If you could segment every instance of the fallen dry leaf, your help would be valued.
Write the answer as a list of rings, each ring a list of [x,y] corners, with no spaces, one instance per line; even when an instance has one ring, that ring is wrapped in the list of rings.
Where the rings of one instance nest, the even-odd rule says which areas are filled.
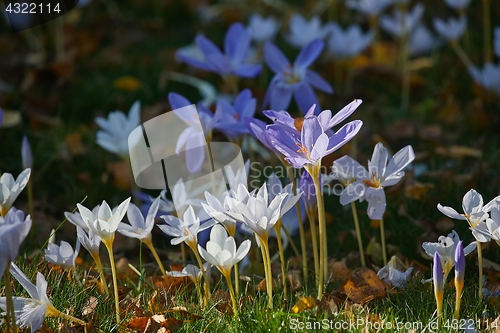
[[[453,145],[455,146],[445,147],[437,147],[435,151],[436,153],[437,154],[449,157],[456,158],[472,157],[481,158],[483,153],[481,150],[475,148],[463,146]]]
[[[301,283],[301,271],[299,270],[289,270],[286,274],[286,279],[290,287],[293,291],[296,291],[300,289],[302,284]]]
[[[296,314],[299,313],[303,312],[303,311],[315,308],[317,306],[317,302],[316,298],[310,296],[306,296],[299,299],[299,301],[291,308],[291,312]]]
[[[385,297],[387,294],[387,289],[391,288],[388,284],[379,278],[373,270],[366,268],[361,268],[356,271],[348,278],[343,287],[344,292],[353,302],[363,304],[374,299]]]
[[[129,92],[133,92],[139,90],[141,87],[141,82],[137,79],[131,76],[123,76],[113,81],[113,87],[117,89]]]
[[[345,258],[340,261],[335,260],[337,259],[331,258],[328,263],[329,271],[329,273],[333,275],[334,278],[343,280],[347,278],[352,274],[353,270],[348,268],[345,262]]]
[[[96,314],[95,310],[98,304],[98,300],[96,297],[92,296],[89,297],[89,298],[82,309],[82,316],[87,316],[92,317]]]

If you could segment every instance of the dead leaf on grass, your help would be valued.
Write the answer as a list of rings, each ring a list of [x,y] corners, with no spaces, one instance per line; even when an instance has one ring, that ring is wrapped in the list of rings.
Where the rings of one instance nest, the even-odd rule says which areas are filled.
[[[361,268],[356,271],[348,278],[343,287],[344,292],[353,302],[363,304],[374,299],[385,297],[387,294],[387,289],[391,288],[388,284],[381,280],[373,270],[366,268]]]

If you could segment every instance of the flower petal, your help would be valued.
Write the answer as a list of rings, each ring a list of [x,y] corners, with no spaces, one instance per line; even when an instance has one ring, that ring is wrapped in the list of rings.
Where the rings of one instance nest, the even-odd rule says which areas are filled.
[[[302,48],[294,63],[294,68],[301,69],[305,69],[311,65],[318,57],[321,53],[324,47],[324,42],[319,39],[315,39]]]
[[[453,219],[464,220],[466,220],[466,218],[463,214],[459,214],[456,210],[448,206],[443,206],[440,204],[438,204],[437,207],[440,212],[449,217]]]
[[[368,211],[367,209],[368,217],[372,220],[381,220],[385,212],[386,206],[385,192],[384,192],[383,188],[378,188],[368,187],[365,191],[365,197],[368,202]]]
[[[267,41],[264,46],[264,55],[266,63],[273,72],[277,74],[291,68],[291,64],[284,54],[282,53],[280,49],[275,46],[273,42]]]
[[[306,73],[305,79],[315,88],[319,90],[329,94],[333,93],[333,89],[331,85],[323,78],[316,72],[311,70],[307,70]]]

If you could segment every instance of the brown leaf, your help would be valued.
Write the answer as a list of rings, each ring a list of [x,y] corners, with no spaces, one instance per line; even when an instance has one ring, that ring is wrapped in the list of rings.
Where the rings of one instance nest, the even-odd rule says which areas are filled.
[[[203,317],[193,313],[189,312],[186,307],[182,306],[177,306],[168,310],[167,312],[172,313],[177,313],[181,315],[182,317],[187,319],[187,321],[196,321],[200,319],[203,319]]]
[[[331,258],[328,263],[329,269],[329,273],[331,274],[336,278],[343,280],[347,278],[352,274],[353,270],[348,268],[345,262],[345,258],[340,261],[335,260],[337,259]]]
[[[139,318],[135,318],[126,326],[129,328],[137,330],[145,331],[145,329],[148,324],[151,320],[151,318],[149,317],[137,317]]]
[[[387,289],[391,287],[385,282],[381,280],[373,270],[366,268],[361,268],[349,277],[343,287],[344,291],[348,298],[354,302],[363,304],[374,299],[385,297],[387,294]]]
[[[81,133],[76,132],[78,133],[72,133],[67,135],[65,139],[68,150],[71,155],[80,155],[85,153],[86,149],[82,143],[82,137]]]
[[[86,302],[82,310],[82,316],[86,316],[93,317],[96,313],[96,311],[95,310],[98,304],[98,300],[96,297],[92,296],[90,296],[88,300]]]

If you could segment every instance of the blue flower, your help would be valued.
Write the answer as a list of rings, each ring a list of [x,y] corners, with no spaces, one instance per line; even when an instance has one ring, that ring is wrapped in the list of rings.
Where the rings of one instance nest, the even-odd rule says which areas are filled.
[[[369,46],[373,39],[374,34],[371,30],[365,34],[358,25],[352,25],[344,30],[338,24],[334,23],[331,30],[331,34],[328,40],[328,49],[334,58],[340,59],[343,58],[352,58],[356,56]]]
[[[393,0],[349,0],[345,2],[347,7],[358,11],[367,16],[377,16],[390,5],[392,4]]]
[[[404,13],[399,10],[394,10],[394,16],[385,15],[381,17],[380,22],[382,28],[391,35],[400,37],[406,34],[411,34],[418,25],[422,16],[424,11],[424,7],[421,3],[417,3],[408,13]]]
[[[312,88],[314,87],[327,93],[332,93],[333,90],[329,83],[325,80],[317,73],[307,68],[318,58],[324,47],[323,41],[316,39],[305,46],[300,52],[292,66],[289,61],[281,51],[271,42],[267,41],[264,47],[264,52],[266,63],[275,74],[267,90],[263,106],[270,105],[270,109],[281,110],[288,108],[293,94],[300,109],[304,112],[314,104],[320,109],[318,100]]]
[[[256,108],[256,99],[251,97],[253,96],[248,88],[240,92],[232,104],[226,99],[218,99],[216,114],[220,113],[219,121],[215,125],[215,127],[224,133],[230,140],[235,140],[240,134],[249,133],[249,131],[245,124],[244,120],[247,118],[253,118]]]
[[[315,16],[308,21],[299,14],[294,14],[291,18],[289,23],[290,33],[285,35],[285,39],[291,44],[296,47],[303,47],[316,39],[324,39],[330,31],[330,25],[321,26],[321,21],[319,17]]]
[[[264,42],[268,40],[273,39],[280,27],[279,22],[275,18],[271,16],[267,18],[263,18],[260,14],[251,14],[249,21],[249,25],[248,27],[251,33],[252,39],[258,42]]]
[[[464,32],[467,26],[467,18],[463,16],[458,19],[451,18],[446,21],[437,18],[433,20],[433,24],[435,29],[441,36],[447,40],[451,41],[455,41],[460,39]]]
[[[500,96],[500,63],[496,65],[492,63],[486,63],[482,69],[475,67],[469,68],[469,72],[475,82],[482,86],[485,89],[493,92]]]
[[[251,64],[245,62],[248,56],[251,39],[251,33],[240,23],[234,23],[229,28],[225,36],[224,43],[224,53],[212,42],[202,35],[196,36],[195,41],[196,45],[203,55],[203,59],[191,57],[185,53],[177,52],[177,57],[194,67],[217,73],[223,77],[234,75],[243,78],[254,78],[261,72],[262,66],[257,64]]]

